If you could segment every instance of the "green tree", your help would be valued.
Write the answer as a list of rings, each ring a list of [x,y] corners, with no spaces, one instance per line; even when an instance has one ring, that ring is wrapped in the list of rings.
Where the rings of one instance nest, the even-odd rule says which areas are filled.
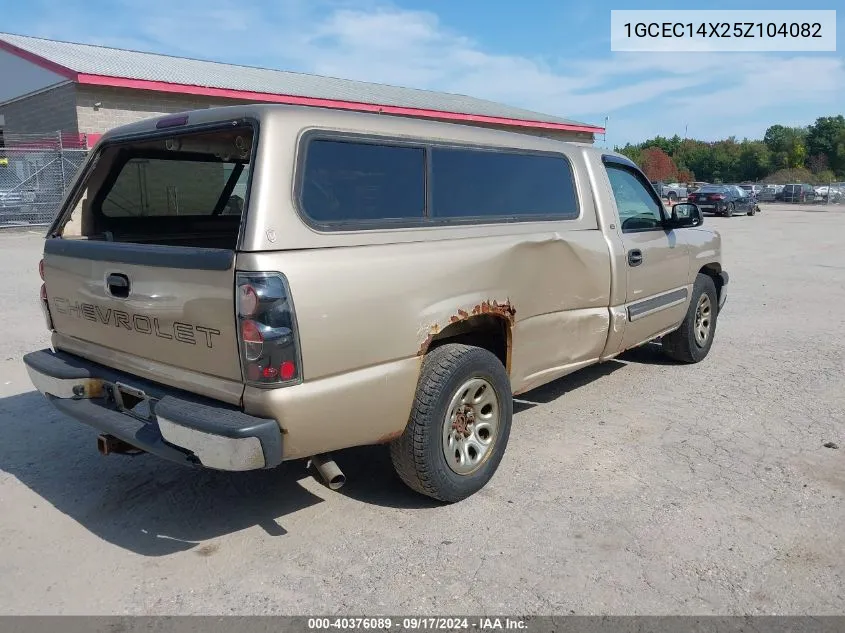
[[[789,128],[782,125],[777,124],[771,126],[766,130],[763,141],[769,148],[771,152],[775,153],[783,151],[786,149],[789,132]]]
[[[771,170],[771,152],[765,142],[744,140],[740,145],[740,153],[739,158],[737,180],[742,181],[756,181],[767,175]]]
[[[707,181],[712,180],[715,166],[711,144],[693,140],[684,140],[680,146],[677,153],[677,160],[678,166],[688,170],[694,174],[696,179]]]
[[[650,170],[665,173],[671,169],[670,162],[675,168],[673,177],[714,182],[728,182],[755,181],[767,178],[772,173],[782,179],[790,175],[791,182],[811,182],[819,179],[825,171],[834,171],[837,179],[845,179],[845,115],[818,118],[815,123],[807,128],[774,124],[767,129],[762,140],[746,139],[740,142],[735,137],[709,142],[691,139],[682,139],[677,135],[670,137],[658,136],[638,144],[629,143],[617,150],[630,158],[641,167],[648,163]]]
[[[626,156],[634,162],[638,164],[640,163],[640,159],[642,146],[638,144],[639,145],[633,145],[629,143],[622,147],[615,147],[614,150]]]
[[[735,138],[731,137],[728,139],[714,143],[712,147],[713,154],[714,168],[713,179],[725,182],[730,182],[739,180],[740,170],[740,159],[741,149]]]
[[[806,142],[807,152],[812,156],[822,155],[826,157],[827,163],[833,171],[845,171],[845,121],[843,114],[833,117],[819,117],[815,123],[808,128]]]
[[[805,142],[800,138],[795,138],[789,150],[788,157],[788,167],[795,168],[805,167],[808,154]]]
[[[810,157],[807,161],[807,166],[813,174],[818,174],[827,170],[829,166],[827,155],[820,153]]]
[[[771,165],[776,168],[796,168],[804,166],[808,155],[806,144],[807,130],[799,127],[788,127],[781,125],[773,125],[767,129],[763,141],[770,149],[772,156]]]

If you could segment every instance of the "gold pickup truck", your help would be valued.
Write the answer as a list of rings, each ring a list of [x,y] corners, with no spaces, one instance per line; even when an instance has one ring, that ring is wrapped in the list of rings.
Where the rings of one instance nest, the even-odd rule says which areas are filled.
[[[511,426],[513,396],[657,338],[670,358],[691,364],[707,357],[727,291],[719,234],[704,228],[697,206],[679,203],[668,212],[644,175],[625,157],[596,147],[475,127],[380,115],[282,106],[260,105],[194,111],[122,127],[105,134],[89,157],[47,235],[41,267],[41,301],[53,346],[24,358],[33,383],[60,411],[99,430],[100,452],[146,452],[183,464],[235,471],[275,467],[284,460],[308,458],[333,487],[344,481],[329,452],[358,445],[387,444],[398,474],[413,490],[450,503],[467,497],[488,483],[504,454]]]

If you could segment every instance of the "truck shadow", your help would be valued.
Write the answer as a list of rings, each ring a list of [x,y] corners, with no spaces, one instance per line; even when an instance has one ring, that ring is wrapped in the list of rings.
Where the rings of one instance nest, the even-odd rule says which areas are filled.
[[[592,365],[514,397],[514,415],[541,404],[546,404],[554,401],[572,391],[581,388],[598,380],[624,367],[626,363],[613,359],[602,363]]]
[[[103,457],[96,451],[96,431],[64,416],[53,409],[37,391],[0,399],[0,471],[10,474],[57,509],[106,541],[145,556],[162,556],[194,548],[204,541],[258,525],[271,535],[283,535],[287,533],[278,518],[324,501],[297,483],[306,473],[302,462],[285,463],[277,469],[236,474],[188,468],[146,455]]]
[[[105,541],[147,557],[163,556],[196,548],[206,541],[258,525],[272,536],[285,536],[284,516],[323,502],[333,503],[331,490],[314,495],[299,482],[310,476],[302,460],[286,462],[274,470],[234,473],[187,468],[147,455],[102,457],[96,450],[97,431],[68,418],[53,409],[37,391],[0,399],[0,473],[8,473],[57,509]],[[338,494],[356,501],[376,506],[422,510],[442,505],[407,488],[393,471],[387,445],[352,448],[334,454],[348,481]],[[515,403],[514,435],[520,432],[520,413],[591,383],[625,366],[624,362],[610,361],[585,369],[524,394]]]
[[[651,342],[629,350],[620,355],[618,358],[626,363],[672,366],[683,365],[683,363],[673,360],[664,355],[660,343]]]

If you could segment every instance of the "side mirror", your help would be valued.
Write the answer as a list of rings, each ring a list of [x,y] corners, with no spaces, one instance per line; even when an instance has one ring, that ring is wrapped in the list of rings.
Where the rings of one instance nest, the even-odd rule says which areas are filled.
[[[703,224],[703,216],[698,206],[693,203],[676,203],[671,210],[671,215],[668,228],[682,228],[699,226]]]

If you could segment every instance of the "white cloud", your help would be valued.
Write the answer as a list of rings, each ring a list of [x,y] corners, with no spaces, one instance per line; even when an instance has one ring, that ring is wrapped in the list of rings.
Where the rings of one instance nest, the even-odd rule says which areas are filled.
[[[542,59],[487,50],[467,35],[448,28],[434,12],[404,9],[374,1],[362,5],[326,0],[286,0],[264,3],[245,3],[234,0],[122,0],[122,11],[114,13],[107,44],[149,42],[147,48],[175,54],[302,71],[363,80],[462,93],[599,124],[609,115],[611,119],[611,143],[623,142],[657,134],[683,133],[685,123],[695,135],[713,138],[729,133],[752,136],[762,134],[772,113],[794,110],[809,119],[838,110],[845,101],[845,67],[841,58],[816,54],[774,55],[741,53],[608,53],[601,58],[553,59],[563,51],[551,51]],[[61,30],[64,39],[81,39],[85,29],[66,23],[49,31]],[[102,32],[91,33],[90,39],[104,44]]]

